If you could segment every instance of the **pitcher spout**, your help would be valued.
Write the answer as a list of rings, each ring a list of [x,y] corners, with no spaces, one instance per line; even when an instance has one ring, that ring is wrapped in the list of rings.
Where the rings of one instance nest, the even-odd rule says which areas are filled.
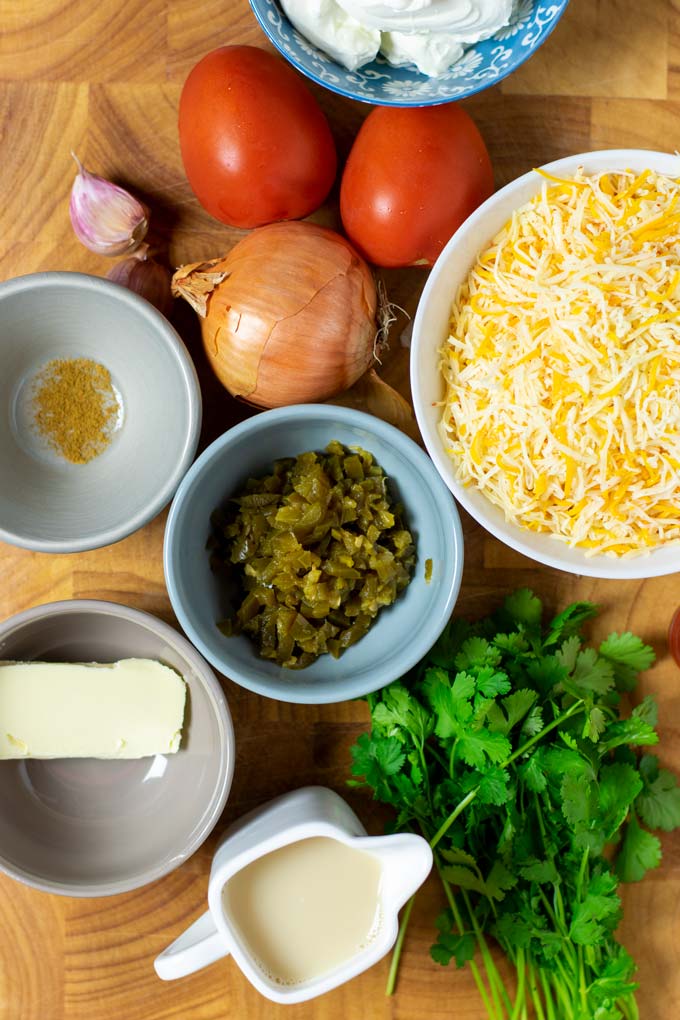
[[[380,890],[383,907],[386,913],[399,910],[427,878],[432,867],[433,859],[432,851],[426,840],[419,835],[407,833],[386,836],[367,839],[365,848],[375,855],[381,861],[382,873]]]

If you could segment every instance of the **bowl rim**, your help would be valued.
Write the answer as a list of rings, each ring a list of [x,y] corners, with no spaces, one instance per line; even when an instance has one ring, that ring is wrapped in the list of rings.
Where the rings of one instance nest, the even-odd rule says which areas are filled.
[[[266,37],[284,59],[310,80],[333,93],[373,106],[385,106],[401,108],[414,108],[441,105],[466,99],[500,83],[525,63],[547,41],[565,12],[570,0],[556,0],[549,6],[561,8],[555,12],[547,30],[539,46],[529,47],[520,55],[520,59],[491,82],[482,82],[459,95],[427,98],[419,97],[412,99],[383,95],[374,98],[323,79],[320,74],[316,74],[302,62],[290,54],[285,52],[275,34],[268,24],[264,12],[260,7],[258,0],[249,0],[252,11]],[[323,57],[329,60],[331,68],[337,68],[341,74],[354,74],[324,52]],[[279,0],[272,0],[284,20],[293,30],[297,31],[282,8]],[[310,41],[305,39],[306,44],[321,54],[320,48]],[[428,75],[421,75],[424,80],[428,80]],[[371,62],[363,67],[371,67]]]
[[[134,516],[110,528],[94,530],[74,540],[37,538],[19,533],[0,526],[0,540],[21,547],[40,552],[57,553],[72,553],[85,551],[116,543],[141,528],[166,506],[194,458],[199,440],[202,418],[202,399],[200,385],[194,364],[188,350],[178,332],[166,318],[146,300],[115,282],[86,273],[63,271],[46,271],[28,274],[0,282],[0,308],[3,300],[47,286],[82,291],[105,292],[138,315],[150,322],[156,333],[170,349],[184,385],[188,415],[188,425],[182,448],[166,481]]]
[[[472,213],[450,239],[432,268],[421,295],[414,320],[410,357],[410,380],[415,415],[427,450],[439,474],[456,499],[477,523],[497,539],[529,559],[571,574],[614,580],[645,579],[677,572],[678,565],[661,556],[650,570],[650,557],[642,555],[628,559],[617,559],[601,554],[589,556],[546,534],[540,536],[554,547],[554,551],[537,552],[524,538],[526,529],[507,521],[497,522],[490,513],[500,510],[476,489],[472,495],[485,497],[483,510],[470,496],[468,488],[456,480],[452,472],[452,462],[445,453],[437,430],[432,428],[428,415],[428,405],[421,390],[418,366],[427,344],[423,324],[426,306],[441,277],[445,273],[448,261],[459,245],[474,234],[490,210],[501,200],[524,190],[525,185],[535,180],[537,191],[543,183],[533,169],[509,182],[493,194]],[[649,164],[660,173],[680,173],[680,157],[676,154],[652,150],[627,148],[595,150],[559,158],[537,168],[552,173],[572,173],[581,165],[596,164],[595,170],[627,168],[630,162]],[[559,551],[581,552],[582,563],[566,563]],[[477,250],[489,240],[483,239]],[[524,200],[515,204],[516,209]],[[671,171],[671,162],[676,164]]]
[[[451,559],[447,576],[441,581],[444,589],[436,614],[426,620],[411,644],[397,675],[402,676],[417,663],[438,638],[449,620],[460,590],[464,558],[464,546],[461,522],[455,503],[427,454],[412,440],[393,426],[367,413],[337,405],[315,404],[298,404],[263,411],[229,429],[208,446],[186,474],[173,500],[165,531],[163,560],[166,583],[173,610],[189,639],[218,671],[238,685],[263,696],[284,702],[302,704],[331,704],[358,698],[381,688],[397,678],[378,661],[373,671],[371,684],[352,684],[352,674],[340,681],[330,680],[314,685],[297,684],[293,676],[284,684],[273,679],[261,679],[225,661],[197,632],[180,598],[176,581],[178,547],[177,534],[184,505],[190,497],[194,482],[219,460],[225,447],[246,435],[315,417],[324,421],[361,428],[398,450],[427,480],[430,494],[440,513],[450,525]]]
[[[15,631],[40,619],[72,613],[89,613],[122,618],[149,630],[179,651],[200,679],[216,718],[220,735],[218,779],[208,806],[202,815],[202,823],[186,846],[163,865],[156,865],[139,872],[129,878],[101,883],[91,882],[78,885],[45,879],[6,860],[0,848],[0,871],[28,886],[45,892],[79,898],[111,896],[141,888],[171,873],[197,851],[215,827],[225,807],[232,785],[236,759],[234,726],[226,696],[210,665],[179,631],[150,613],[118,603],[95,599],[72,599],[45,603],[17,613],[0,622],[0,642]]]

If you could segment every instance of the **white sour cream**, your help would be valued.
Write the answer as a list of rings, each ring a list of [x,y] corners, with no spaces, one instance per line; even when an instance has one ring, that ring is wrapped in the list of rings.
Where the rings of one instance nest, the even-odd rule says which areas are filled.
[[[365,26],[348,13],[334,0],[281,0],[281,6],[294,27],[311,42],[348,69],[352,71],[374,59],[378,52],[382,36],[378,29]]]
[[[453,36],[460,42],[475,42],[488,38],[509,22],[514,0],[337,0],[346,12],[365,25],[389,32],[421,33],[426,31],[443,32]]]
[[[382,32],[380,51],[391,65],[398,67],[415,64],[420,72],[429,76],[437,76],[443,73],[464,54],[464,48],[456,38],[446,33],[420,33]]]
[[[509,23],[513,9],[514,0],[281,0],[282,7],[295,28],[311,42],[348,69],[353,71],[374,59],[379,49],[392,66],[415,64],[421,73],[431,76],[441,75],[462,56],[464,45],[487,39]]]

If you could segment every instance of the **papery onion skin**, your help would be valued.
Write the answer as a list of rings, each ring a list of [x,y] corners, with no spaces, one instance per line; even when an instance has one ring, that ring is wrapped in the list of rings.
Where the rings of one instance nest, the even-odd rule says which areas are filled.
[[[123,286],[146,299],[164,315],[169,318],[172,310],[173,300],[170,288],[170,274],[167,268],[148,256],[144,253],[140,255],[136,254],[116,264],[107,272],[106,277],[110,280]],[[144,245],[143,250],[148,246]]]
[[[204,346],[213,371],[231,394],[262,408],[325,400],[349,388],[374,362],[377,296],[372,272],[346,239],[333,231],[307,222],[276,223],[257,229],[240,241],[225,258],[183,267],[173,277],[173,294],[186,298],[198,310],[206,311],[200,322]]]
[[[420,445],[423,443],[412,407],[404,397],[377,374],[373,367],[349,389],[327,401],[335,405],[348,407],[374,415],[399,429]]]

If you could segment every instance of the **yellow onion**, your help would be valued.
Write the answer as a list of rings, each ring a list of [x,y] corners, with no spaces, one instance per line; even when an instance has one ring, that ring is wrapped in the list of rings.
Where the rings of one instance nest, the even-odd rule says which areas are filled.
[[[399,392],[378,376],[372,367],[349,389],[329,400],[328,403],[352,408],[370,413],[394,426],[422,445],[422,441],[414,413],[409,403]]]
[[[296,403],[325,400],[351,387],[373,362],[376,339],[376,288],[370,269],[347,241],[335,232],[308,222],[281,222],[258,228],[246,236],[225,257],[181,267],[173,276],[173,295],[185,298],[200,315],[204,347],[213,370],[230,393],[260,407],[268,408]]]

